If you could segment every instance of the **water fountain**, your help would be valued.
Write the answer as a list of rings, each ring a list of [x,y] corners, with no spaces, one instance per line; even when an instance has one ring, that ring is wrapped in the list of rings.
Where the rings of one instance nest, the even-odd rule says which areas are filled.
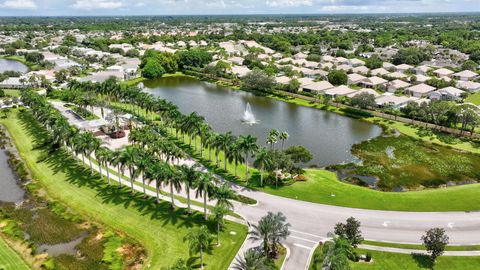
[[[258,123],[258,121],[256,120],[254,115],[251,109],[251,107],[249,103],[247,101],[246,109],[244,113],[242,118],[242,122],[246,123],[247,124],[252,125]]]

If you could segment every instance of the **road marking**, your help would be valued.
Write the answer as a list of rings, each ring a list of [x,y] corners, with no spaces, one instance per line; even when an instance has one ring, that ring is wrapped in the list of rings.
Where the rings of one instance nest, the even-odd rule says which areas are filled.
[[[447,224],[447,228],[448,226],[451,230],[454,226],[454,223],[452,222],[450,222]]]
[[[315,243],[318,243],[318,241],[315,241],[303,238],[290,235],[291,238],[294,238],[309,242],[317,244]]]
[[[389,223],[392,223],[389,221],[385,221],[385,223],[384,221],[382,225],[385,227],[388,227]]]
[[[324,237],[317,235],[309,233],[304,232],[291,229],[289,230],[292,232],[298,233],[311,236],[323,239]]]
[[[295,246],[303,248],[310,250],[313,248],[309,247],[308,247],[300,244],[294,243],[294,247]]]

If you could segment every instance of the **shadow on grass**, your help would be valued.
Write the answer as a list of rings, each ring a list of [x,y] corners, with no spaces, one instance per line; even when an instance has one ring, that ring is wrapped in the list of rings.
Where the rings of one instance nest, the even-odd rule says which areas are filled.
[[[52,150],[48,132],[35,120],[30,112],[25,111],[17,113],[21,123],[33,141],[35,149],[42,153],[37,163],[44,162],[53,170],[54,174],[64,173],[68,182],[78,187],[92,190],[96,193],[96,197],[100,198],[104,204],[122,205],[125,208],[132,208],[139,212],[142,216],[146,216],[153,220],[157,220],[163,223],[162,226],[170,224],[179,227],[184,227],[189,228],[200,225],[207,225],[213,234],[215,230],[215,223],[204,221],[202,213],[196,212],[189,216],[184,208],[178,208],[172,209],[170,203],[162,201],[159,204],[155,203],[155,199],[151,197],[144,199],[142,193],[138,192],[132,194],[131,190],[125,186],[119,188],[118,185],[109,185],[105,182],[101,180],[100,175],[96,173],[92,176],[88,167],[80,165],[69,153],[64,150],[58,148]]]
[[[433,261],[431,259],[428,255],[416,253],[412,253],[411,255],[412,259],[416,262],[417,266],[422,269],[433,269],[434,265]]]

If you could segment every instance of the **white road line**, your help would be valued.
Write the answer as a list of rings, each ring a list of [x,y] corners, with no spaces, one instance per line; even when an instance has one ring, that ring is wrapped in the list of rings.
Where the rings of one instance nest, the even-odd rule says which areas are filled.
[[[311,236],[323,239],[324,237],[317,235],[304,232],[291,229],[289,230],[292,232],[298,233]]]
[[[303,248],[310,250],[313,248],[309,247],[308,247],[300,244],[294,243],[294,247],[295,246]]]
[[[300,237],[290,235],[291,238],[299,239],[305,241],[310,242],[315,244],[319,242],[317,241],[315,241],[307,239]]]

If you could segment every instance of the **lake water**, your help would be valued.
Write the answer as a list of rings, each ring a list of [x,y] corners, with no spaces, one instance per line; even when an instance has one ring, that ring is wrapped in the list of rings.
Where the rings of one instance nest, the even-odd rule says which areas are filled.
[[[13,172],[8,164],[8,158],[4,150],[0,150],[0,201],[17,203],[22,201],[24,197],[25,192],[19,185]]]
[[[24,73],[28,72],[29,68],[25,65],[22,63],[18,61],[7,59],[0,59],[0,73],[4,72],[5,71],[18,71],[22,73]]]
[[[363,121],[339,115],[334,113],[283,102],[270,98],[258,96],[244,91],[237,91],[187,77],[168,77],[144,82],[144,91],[163,98],[176,104],[183,113],[188,114],[194,111],[202,115],[215,131],[222,132],[232,131],[235,135],[250,134],[258,138],[258,144],[266,145],[266,138],[270,130],[275,129],[288,132],[290,136],[284,146],[302,145],[311,150],[315,157],[309,164],[322,166],[348,162],[356,160],[350,151],[352,145],[380,135],[381,127]],[[248,102],[250,103],[252,112],[259,123],[251,126],[241,122]],[[280,141],[276,147],[281,147]]]

